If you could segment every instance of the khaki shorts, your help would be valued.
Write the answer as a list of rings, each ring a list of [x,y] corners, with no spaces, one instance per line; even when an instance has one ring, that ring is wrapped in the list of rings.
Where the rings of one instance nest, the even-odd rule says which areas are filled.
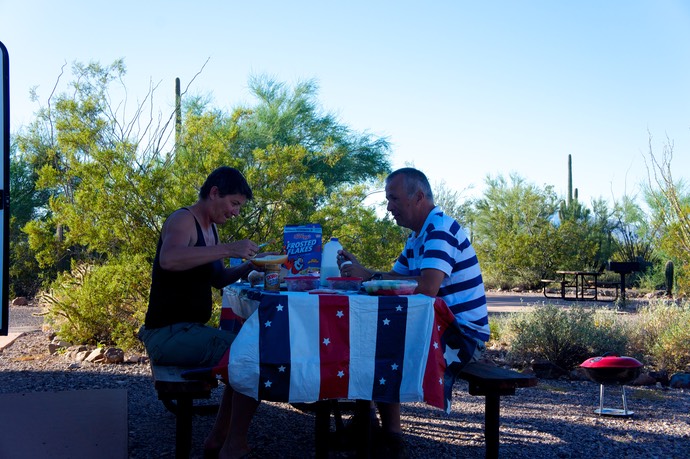
[[[476,343],[476,347],[472,357],[470,360],[470,363],[479,361],[483,356],[486,350],[486,343],[482,340],[475,338]]]
[[[146,329],[143,325],[139,332],[139,337],[145,346],[150,359],[153,364],[162,365],[192,366],[199,367],[210,367],[216,365],[229,349],[236,336],[231,332],[197,323],[180,323],[153,329]]]

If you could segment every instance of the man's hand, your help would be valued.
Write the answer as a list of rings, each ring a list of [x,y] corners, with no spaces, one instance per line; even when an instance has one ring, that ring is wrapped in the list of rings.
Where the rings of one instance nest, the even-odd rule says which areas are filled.
[[[259,251],[258,245],[252,241],[247,239],[237,241],[224,244],[229,254],[226,258],[237,258],[250,259],[257,255]]]
[[[343,277],[360,277],[365,280],[368,280],[371,276],[371,272],[362,266],[354,255],[344,250],[339,250],[338,255],[338,263]]]

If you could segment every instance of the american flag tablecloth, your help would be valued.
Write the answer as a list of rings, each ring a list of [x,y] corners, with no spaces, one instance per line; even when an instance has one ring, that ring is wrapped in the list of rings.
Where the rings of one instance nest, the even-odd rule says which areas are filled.
[[[457,373],[474,353],[475,341],[465,333],[443,301],[423,295],[402,296],[320,295],[297,292],[270,294],[253,290],[248,293],[252,301],[258,301],[258,308],[244,323],[229,352],[228,379],[234,389],[254,399],[293,403],[328,399],[359,399],[386,402],[410,402],[421,401],[449,411],[452,387]]]

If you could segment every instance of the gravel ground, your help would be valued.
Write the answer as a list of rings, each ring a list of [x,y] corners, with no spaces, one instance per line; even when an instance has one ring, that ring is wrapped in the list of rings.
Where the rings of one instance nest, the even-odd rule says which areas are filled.
[[[635,411],[631,417],[601,417],[592,412],[598,405],[599,385],[588,381],[541,380],[538,386],[518,390],[515,396],[501,398],[500,455],[507,458],[547,457],[552,458],[686,458],[690,449],[690,390],[656,388],[627,388],[629,410]],[[0,353],[0,393],[113,388],[126,388],[128,392],[129,436],[129,458],[141,459],[174,457],[175,419],[157,399],[147,364],[76,364],[59,355],[48,355],[48,336],[40,331],[28,331]],[[461,381],[455,385],[452,413],[448,415],[424,404],[404,404],[402,411],[406,442],[413,458],[448,457],[484,458],[483,412],[483,398],[467,395],[467,384]],[[251,426],[250,441],[254,448],[254,457],[314,457],[313,416],[286,404],[262,403]],[[213,416],[198,416],[194,418],[193,457],[201,457],[202,443],[213,422]],[[605,407],[620,408],[619,388],[608,388]],[[17,314],[32,310],[12,307],[13,323],[18,324]],[[222,389],[217,389],[210,403],[217,403]],[[333,457],[355,457],[352,453],[340,452]]]

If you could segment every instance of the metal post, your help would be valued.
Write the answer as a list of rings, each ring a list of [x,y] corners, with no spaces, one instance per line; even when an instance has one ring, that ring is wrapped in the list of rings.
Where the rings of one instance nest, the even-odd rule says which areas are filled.
[[[495,394],[485,394],[485,433],[486,453],[485,457],[488,459],[497,459],[499,456],[499,433],[500,401],[500,396]]]

